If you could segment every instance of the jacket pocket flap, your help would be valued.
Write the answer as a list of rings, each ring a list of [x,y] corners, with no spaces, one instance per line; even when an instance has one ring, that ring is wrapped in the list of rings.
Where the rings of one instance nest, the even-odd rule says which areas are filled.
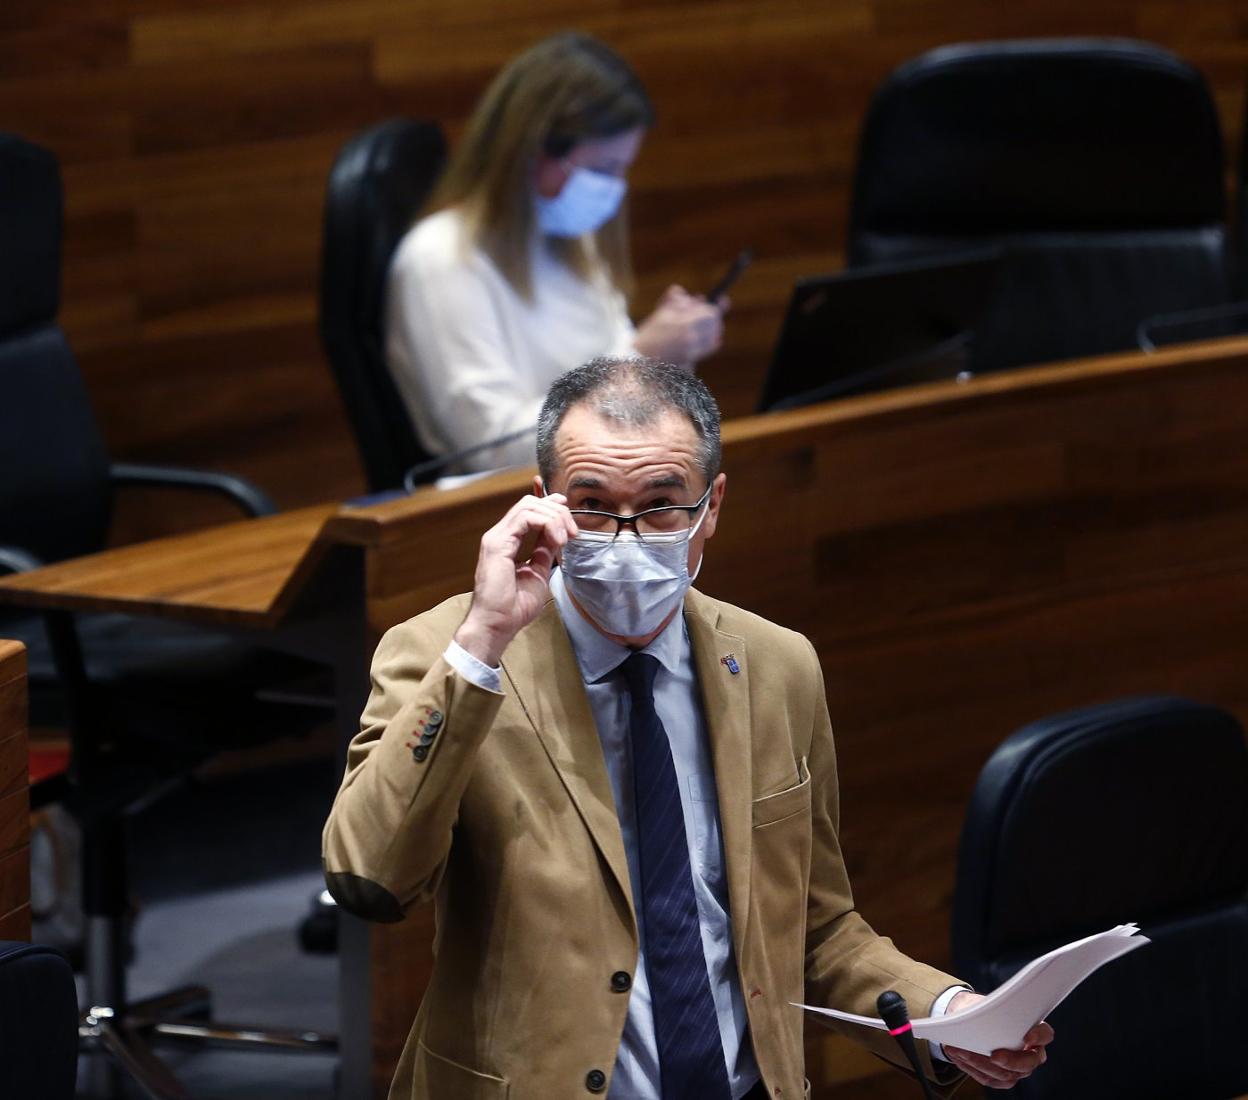
[[[802,757],[798,763],[799,780],[797,784],[776,793],[754,800],[752,804],[752,823],[755,828],[781,820],[800,812],[808,812],[810,804],[810,776],[806,763],[806,758]]]

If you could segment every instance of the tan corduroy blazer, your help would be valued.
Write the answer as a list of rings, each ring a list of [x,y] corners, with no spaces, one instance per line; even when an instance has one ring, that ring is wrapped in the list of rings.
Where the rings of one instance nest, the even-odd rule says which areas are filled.
[[[461,678],[441,656],[469,605],[465,595],[390,630],[375,653],[371,696],[350,751],[346,776],[324,831],[324,861],[329,888],[344,907],[372,919],[398,920],[410,906],[433,899],[438,931],[432,981],[412,1027],[390,1094],[393,1100],[552,1100],[607,1091],[629,999],[618,972],[632,975],[638,960],[638,938],[626,860],[600,741],[566,631],[553,601],[511,644],[502,658],[503,694],[493,694]],[[908,959],[870,929],[855,910],[839,845],[836,761],[819,663],[806,638],[691,590],[684,604],[717,780],[734,944],[754,1052],[771,1097],[796,1100],[804,1095],[803,1013],[789,1003],[804,1000],[870,1015],[879,992],[895,987],[919,1016],[956,979]],[[895,1061],[887,1035],[855,1035]]]

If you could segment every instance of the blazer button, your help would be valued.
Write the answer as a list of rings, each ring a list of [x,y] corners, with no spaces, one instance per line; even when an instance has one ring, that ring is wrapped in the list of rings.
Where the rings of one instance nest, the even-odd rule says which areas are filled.
[[[587,1075],[585,1081],[587,1089],[592,1092],[598,1093],[604,1090],[606,1083],[606,1076],[600,1069],[593,1069]]]
[[[610,982],[612,991],[619,993],[628,991],[631,987],[631,977],[628,972],[622,971],[618,971],[612,974]]]

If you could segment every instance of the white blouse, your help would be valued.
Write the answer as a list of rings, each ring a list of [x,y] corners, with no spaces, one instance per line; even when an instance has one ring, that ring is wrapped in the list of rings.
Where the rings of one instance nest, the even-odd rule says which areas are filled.
[[[486,254],[467,240],[463,219],[455,210],[444,210],[421,220],[405,235],[395,253],[388,276],[385,327],[387,362],[423,446],[433,454],[444,454],[494,439],[516,430],[534,426],[547,389],[559,375],[599,354],[631,354],[634,331],[621,296],[604,272],[586,281],[550,252],[544,241],[533,250],[533,301],[522,299]],[[532,433],[464,459],[455,469],[466,471],[533,463],[535,451]]]

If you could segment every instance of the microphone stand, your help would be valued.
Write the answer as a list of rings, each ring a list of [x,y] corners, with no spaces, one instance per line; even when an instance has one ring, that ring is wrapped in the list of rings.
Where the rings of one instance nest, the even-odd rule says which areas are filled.
[[[526,426],[493,439],[434,458],[412,466],[405,474],[403,481],[404,490],[409,494],[428,476],[471,456],[506,444],[536,432],[536,426]]]
[[[935,1100],[919,1058],[905,999],[899,993],[890,990],[883,993],[877,998],[877,1012],[889,1029],[889,1034],[895,1038],[905,1054],[918,1079],[926,1100]]]

